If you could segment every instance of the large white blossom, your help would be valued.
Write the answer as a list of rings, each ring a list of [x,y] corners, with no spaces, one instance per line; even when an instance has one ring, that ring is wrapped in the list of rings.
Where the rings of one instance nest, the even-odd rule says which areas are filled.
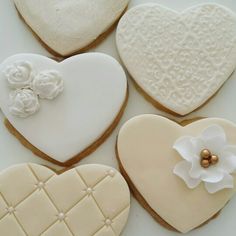
[[[180,155],[184,160],[178,163],[177,164],[174,169],[174,174],[175,174],[184,180],[184,181],[189,188],[194,188],[198,186],[201,182],[204,182],[206,190],[210,193],[214,193],[220,190],[227,188],[233,188],[234,184],[234,180],[232,174],[236,169],[236,146],[231,145],[227,143],[227,138],[223,128],[218,125],[212,125],[204,130],[198,137],[186,136],[181,137],[174,143],[173,147]],[[212,165],[208,168],[203,168],[200,163],[201,159],[200,152],[205,149],[209,149],[213,154],[218,156],[219,160],[217,164]]]

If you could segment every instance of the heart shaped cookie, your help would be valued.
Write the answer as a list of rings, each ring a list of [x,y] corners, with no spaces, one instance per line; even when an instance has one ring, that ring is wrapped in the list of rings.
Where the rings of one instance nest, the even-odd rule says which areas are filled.
[[[156,107],[166,110],[168,112],[180,115],[185,115],[193,111],[201,106],[209,100],[220,88],[236,68],[236,14],[229,10],[221,6],[214,4],[207,4],[196,6],[179,13],[156,4],[144,4],[133,8],[126,13],[119,22],[116,38],[119,53],[124,63],[139,89]]]
[[[34,0],[14,0],[17,9],[26,23],[35,33],[46,46],[51,51],[63,56],[68,56],[84,49],[87,49],[92,43],[94,44],[104,38],[105,33],[109,31],[125,10],[128,4],[129,0],[102,0],[98,1],[72,0],[53,0],[41,1],[36,4]]]
[[[117,145],[117,155],[123,175],[124,175],[139,202],[143,205],[158,222],[170,229],[185,233],[205,223],[214,217],[225,205],[231,198],[235,192],[236,188],[235,182],[236,178],[234,172],[236,168],[236,125],[224,119],[211,118],[199,120],[185,126],[184,127],[166,118],[154,115],[142,115],[129,120],[121,129],[118,136]],[[211,152],[211,156],[207,157],[202,156],[206,151]],[[206,161],[209,165],[205,166]]]
[[[77,236],[81,235],[86,236],[111,236],[120,234],[126,223],[128,216],[130,205],[130,199],[128,186],[123,178],[115,169],[101,165],[86,165],[75,168],[59,175],[47,168],[36,164],[21,164],[9,168],[0,172],[0,235],[23,236],[27,235],[34,236],[70,236],[72,235]]]
[[[5,60],[0,66],[0,106],[7,120],[6,124],[9,129],[15,136],[21,140],[24,145],[41,157],[60,165],[72,165],[96,149],[112,131],[120,120],[122,114],[126,103],[127,95],[127,83],[126,76],[122,68],[118,62],[110,56],[99,53],[89,53],[72,57],[59,63],[43,56],[30,54],[21,54],[13,56]]]

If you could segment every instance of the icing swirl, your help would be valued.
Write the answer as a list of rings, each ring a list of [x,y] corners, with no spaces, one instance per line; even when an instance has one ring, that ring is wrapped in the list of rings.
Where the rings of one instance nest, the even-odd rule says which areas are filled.
[[[53,99],[58,96],[58,94],[62,92],[64,88],[62,78],[59,72],[52,70],[48,71],[43,71],[37,74],[31,84],[31,87],[32,89],[40,98],[45,99]]]
[[[38,97],[31,89],[27,88],[22,88],[24,89],[17,89],[11,92],[9,96],[10,101],[9,110],[12,115],[17,116],[23,118],[27,117],[33,114],[39,110],[40,106],[39,102]]]
[[[34,75],[32,68],[32,66],[29,62],[25,61],[19,61],[7,67],[6,72],[5,70],[5,75],[7,79],[9,86],[14,89],[24,88],[29,87]]]

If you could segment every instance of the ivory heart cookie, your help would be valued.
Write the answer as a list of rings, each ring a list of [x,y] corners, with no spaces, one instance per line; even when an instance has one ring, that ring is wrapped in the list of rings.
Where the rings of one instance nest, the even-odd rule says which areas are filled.
[[[179,13],[156,4],[144,4],[133,8],[126,13],[119,22],[116,38],[117,42],[118,50],[123,61],[137,86],[141,91],[154,105],[171,113],[185,115],[193,111],[201,106],[209,100],[220,88],[236,68],[236,14],[229,10],[219,5],[213,4],[207,4],[196,6]]]
[[[116,60],[107,55],[99,53],[89,53],[72,57],[64,61],[59,63],[43,56],[31,54],[21,54],[10,57],[3,62],[0,67],[0,106],[7,120],[6,124],[9,129],[15,136],[21,140],[24,145],[41,157],[61,165],[71,165],[95,150],[113,130],[119,121],[123,112],[126,103],[127,93],[127,83],[126,76],[122,68]]]
[[[101,0],[97,1],[91,0],[56,0],[38,1],[36,5],[34,0],[14,0],[17,9],[24,20],[46,46],[52,51],[63,56],[68,56],[90,46],[104,37],[105,33],[109,31],[125,10],[128,4],[129,0]]]
[[[117,145],[117,155],[123,175],[124,175],[139,202],[143,205],[158,222],[170,229],[185,233],[201,225],[214,217],[225,205],[231,198],[235,192],[236,188],[235,182],[236,178],[234,172],[236,169],[236,125],[226,120],[214,118],[204,119],[195,122],[183,127],[174,122],[162,117],[154,115],[141,115],[130,120],[122,127],[118,136]]]
[[[21,164],[9,168],[0,172],[0,234],[11,236],[23,236],[27,235],[32,236],[81,236],[79,235],[88,236],[119,236],[127,221],[130,205],[130,198],[128,186],[122,176],[114,169],[106,166],[98,165],[86,165],[77,167],[59,175],[47,168],[36,164]]]

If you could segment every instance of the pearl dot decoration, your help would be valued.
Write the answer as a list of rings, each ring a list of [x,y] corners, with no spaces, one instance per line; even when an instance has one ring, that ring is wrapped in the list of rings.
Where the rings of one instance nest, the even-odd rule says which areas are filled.
[[[90,187],[89,187],[85,190],[88,196],[90,196],[93,192],[94,190]]]
[[[112,222],[108,217],[105,221],[105,225],[108,226],[109,226],[113,223]]]
[[[62,212],[61,211],[58,215],[58,219],[59,221],[63,221],[65,218],[66,217],[64,213]]]
[[[10,215],[14,213],[15,212],[15,208],[11,206],[7,208],[8,215],[9,213]]]
[[[108,176],[113,177],[115,176],[115,171],[112,169],[108,171]]]
[[[201,160],[200,158],[200,163],[203,168],[208,168],[212,165],[214,165],[218,163],[219,159],[220,158],[216,155],[212,154],[211,153],[208,149],[203,149],[200,154]]]

